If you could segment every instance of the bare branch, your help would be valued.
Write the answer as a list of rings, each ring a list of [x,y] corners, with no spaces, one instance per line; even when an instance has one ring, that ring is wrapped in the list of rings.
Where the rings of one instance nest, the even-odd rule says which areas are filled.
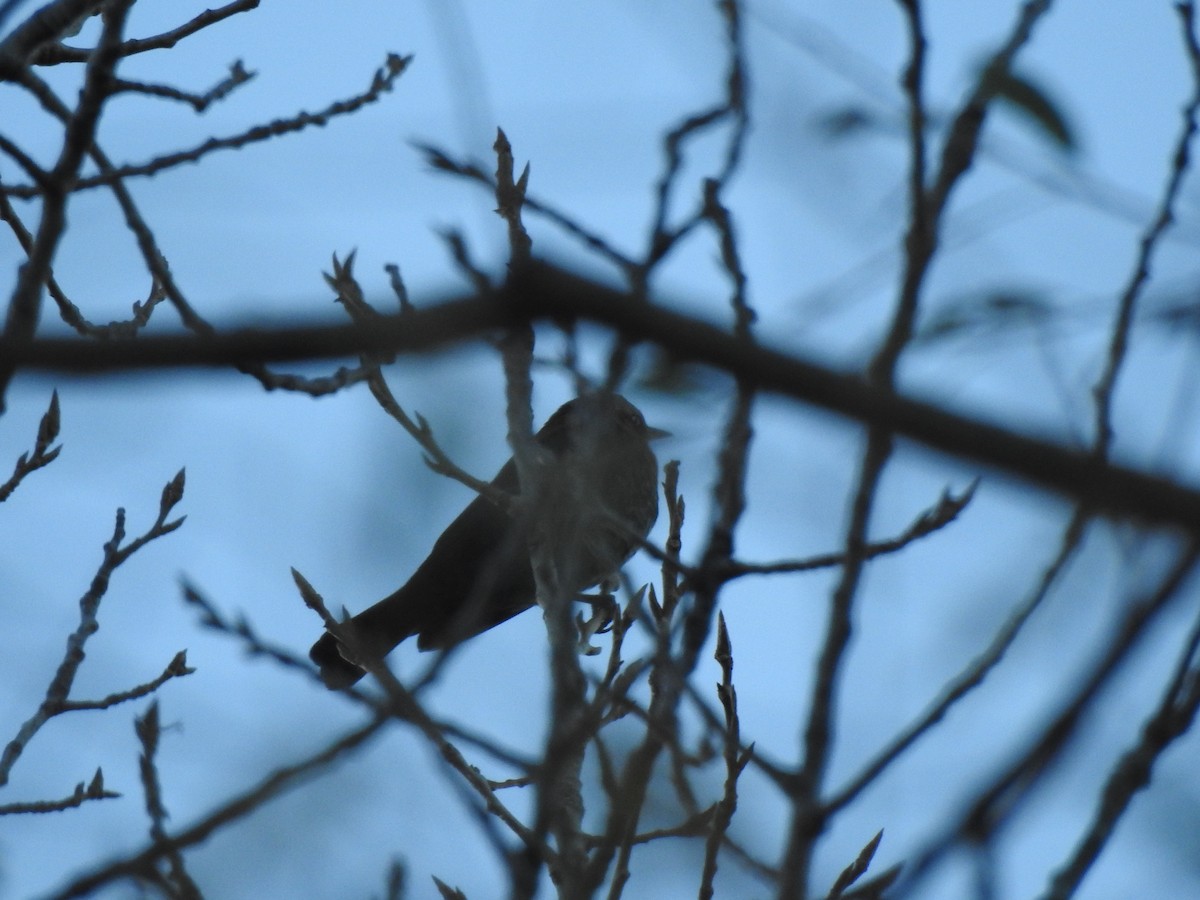
[[[38,801],[0,805],[0,815],[33,814],[63,811],[79,807],[90,801],[120,798],[121,794],[105,789],[102,770],[98,768],[92,779],[86,785],[81,781],[70,796],[56,801]]]
[[[0,44],[0,82],[17,80],[20,72],[30,64],[32,56],[41,48],[58,40],[88,17],[97,12],[101,5],[101,0],[54,0],[40,8],[14,29]],[[80,62],[91,60],[94,51],[90,51]]]
[[[1136,795],[1149,785],[1153,767],[1172,743],[1190,730],[1200,706],[1200,669],[1196,657],[1200,641],[1200,619],[1197,619],[1186,641],[1174,674],[1154,712],[1144,726],[1139,741],[1121,757],[1110,773],[1098,802],[1094,818],[1075,851],[1052,880],[1045,896],[1046,900],[1065,900],[1072,896],[1112,835],[1118,822]]]
[[[189,105],[198,113],[203,113],[210,105],[225,98],[237,88],[253,79],[255,73],[247,71],[244,67],[242,61],[238,60],[230,66],[229,74],[208,90],[203,93],[188,92],[168,85],[154,84],[124,80],[118,80],[114,87],[114,92],[132,93],[172,100]]]
[[[737,806],[737,781],[753,754],[753,746],[743,751],[741,747],[740,729],[736,693],[732,680],[733,660],[731,643],[723,614],[718,614],[718,632],[714,656],[721,667],[722,678],[716,689],[725,714],[725,730],[723,755],[726,771],[723,795],[713,809],[708,825],[699,897],[710,898],[714,895],[714,881],[717,870],[718,852],[725,840]]]
[[[66,210],[69,188],[93,142],[102,107],[112,92],[118,58],[117,49],[133,0],[112,0],[104,9],[100,42],[86,69],[84,85],[75,111],[64,118],[65,126],[59,158],[38,191],[43,197],[40,221],[26,262],[21,266],[9,303],[4,330],[4,339],[27,340],[33,337],[41,313],[41,289],[51,270],[51,265],[66,226]],[[6,360],[0,364],[0,412],[4,407],[4,396],[15,368]],[[39,15],[46,13],[50,7],[39,10]]]
[[[632,258],[613,247],[609,241],[574,218],[536,195],[525,192],[523,200],[523,208],[542,217],[570,236],[575,238],[589,250],[610,261],[622,271],[628,273],[634,271],[637,265]],[[496,181],[478,164],[456,160],[444,151],[432,145],[418,142],[413,145],[424,156],[427,163],[435,170],[475,182],[494,194],[496,190]],[[451,247],[462,248],[461,239]],[[456,232],[450,232],[456,238],[460,238]]]
[[[181,900],[200,900],[201,892],[187,872],[180,849],[172,846],[166,832],[165,823],[168,815],[163,802],[157,769],[156,756],[160,733],[157,701],[153,702],[144,716],[135,719],[135,730],[143,749],[139,759],[139,769],[144,793],[146,809],[150,820],[150,836],[153,842],[165,846],[164,857],[167,864],[167,871],[159,876],[160,880],[171,886],[170,895]]]
[[[1194,540],[1179,552],[1177,559],[1153,590],[1125,606],[1125,612],[1096,660],[1074,682],[1079,686],[1056,707],[1056,712],[1025,747],[975,794],[964,812],[952,818],[941,831],[906,867],[904,880],[897,888],[896,898],[909,896],[947,853],[961,842],[977,845],[1003,826],[1033,789],[1049,771],[1051,764],[1071,739],[1101,689],[1108,684],[1123,662],[1144,636],[1150,624],[1180,596],[1182,586],[1193,573],[1200,559],[1200,543]]]
[[[108,589],[112,575],[131,555],[146,544],[173,531],[182,523],[182,519],[167,524],[165,517],[182,496],[183,484],[182,471],[164,489],[158,518],[147,532],[126,545],[122,546],[125,536],[125,511],[118,508],[112,537],[104,546],[103,558],[92,580],[91,586],[79,601],[80,623],[68,638],[66,650],[43,699],[34,715],[24,723],[0,756],[0,785],[6,784],[11,770],[33,737],[47,721],[66,710],[71,688],[84,658],[84,645],[98,629],[98,612],[101,601]]]
[[[940,450],[1004,470],[1056,492],[1082,500],[1093,509],[1188,529],[1200,529],[1200,492],[1171,481],[1102,462],[1045,439],[1035,438],[865,385],[860,377],[831,370],[757,344],[749,345],[722,330],[658,306],[630,301],[626,295],[540,264],[492,297],[464,299],[423,308],[409,315],[384,317],[368,330],[359,326],[301,327],[268,332],[248,330],[207,337],[153,337],[127,343],[45,339],[30,341],[0,340],[0,354],[20,367],[73,371],[118,370],[152,366],[225,365],[245,360],[288,360],[335,357],[378,351],[426,350],[516,321],[534,318],[587,318],[654,342],[676,354],[733,372],[762,390],[783,394],[904,435]]]
[[[1185,176],[1189,170],[1191,146],[1197,130],[1197,116],[1200,111],[1200,50],[1194,30],[1192,5],[1180,4],[1176,7],[1180,15],[1186,54],[1191,66],[1193,91],[1182,113],[1183,122],[1173,151],[1169,175],[1153,219],[1141,236],[1134,266],[1120,298],[1114,319],[1106,367],[1093,391],[1096,403],[1095,433],[1093,449],[1098,458],[1107,458],[1113,437],[1112,424],[1112,405],[1117,379],[1126,355],[1131,328],[1138,301],[1150,276],[1150,260],[1162,237],[1174,220],[1174,210]]]
[[[186,664],[186,649],[176,654],[161,674],[152,680],[128,690],[114,693],[100,699],[92,701],[66,700],[61,705],[61,712],[89,710],[101,710],[150,695],[169,680],[193,674],[197,671]]]
[[[219,829],[250,814],[271,799],[309,780],[313,774],[327,767],[374,736],[387,720],[376,718],[339,738],[317,752],[293,764],[279,768],[250,788],[219,805],[193,825],[172,835],[168,834],[145,849],[120,858],[71,881],[50,896],[54,900],[86,896],[102,886],[128,878],[154,878],[156,862],[169,854],[176,853],[202,842]]]
[[[896,552],[923,538],[930,536],[954,521],[973,498],[979,483],[978,478],[957,496],[946,489],[935,506],[924,511],[900,534],[888,540],[868,543],[864,549],[864,559],[871,559]],[[769,563],[751,563],[734,560],[729,563],[724,574],[727,579],[750,575],[782,574],[810,571],[844,564],[846,557],[843,551],[794,560],[785,560]]]
[[[206,9],[184,24],[172,30],[156,36],[142,39],[132,39],[121,44],[118,49],[119,54],[124,57],[154,50],[172,48],[182,40],[223,20],[258,7],[260,0],[234,0],[224,6],[213,9]],[[86,62],[94,51],[89,48],[74,48],[56,44],[44,44],[29,59],[30,64],[40,66]]]
[[[382,95],[391,91],[395,82],[411,62],[412,57],[389,54],[383,66],[375,71],[370,87],[365,91],[343,100],[335,101],[316,113],[302,112],[290,117],[275,120],[226,137],[213,137],[192,148],[163,155],[143,163],[115,167],[96,176],[77,178],[73,175],[63,183],[66,191],[75,192],[112,184],[129,178],[147,176],[188,163],[193,163],[216,151],[236,149],[315,126],[323,127],[332,119],[352,113],[381,99]],[[16,185],[0,187],[9,196],[28,199],[41,195],[42,191],[35,185]]]
[[[941,694],[921,716],[898,735],[843,788],[832,795],[825,803],[826,814],[831,814],[847,805],[922,736],[943,718],[956,703],[981,684],[987,676],[1001,661],[1024,625],[1043,602],[1081,543],[1088,518],[1078,511],[1068,526],[1056,557],[1044,572],[1036,589],[1010,616],[993,637],[985,651],[944,687]]]

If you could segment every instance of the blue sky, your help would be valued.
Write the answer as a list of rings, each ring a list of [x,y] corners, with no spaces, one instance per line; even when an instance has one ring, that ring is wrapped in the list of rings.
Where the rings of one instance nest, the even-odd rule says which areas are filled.
[[[363,91],[389,51],[416,56],[393,93],[355,116],[130,184],[188,298],[215,325],[332,320],[338,313],[321,278],[331,255],[356,249],[361,283],[386,307],[385,263],[398,263],[417,300],[463,288],[437,232],[462,229],[477,260],[498,274],[506,256],[504,229],[484,192],[432,172],[412,145],[424,141],[487,163],[496,124],[533,168],[530,189],[632,253],[646,240],[664,130],[720,96],[723,26],[710,4],[405,3],[356,0],[324,5],[268,3],[163,52],[131,60],[123,75],[204,90],[237,58],[258,76],[205,115],[139,97],[112,102],[99,135],[111,157],[135,162]],[[171,373],[90,379],[28,374],[14,381],[0,433],[0,466],[28,447],[52,386],[61,392],[64,454],[0,508],[0,558],[8,623],[0,717],[10,735],[43,691],[119,505],[136,533],[154,518],[160,486],[187,465],[186,526],[137,556],[113,580],[76,694],[98,696],[150,678],[182,647],[198,673],[164,688],[161,772],[173,824],[182,826],[273,767],[311,751],[355,720],[348,704],[200,629],[177,589],[184,575],[228,613],[243,613],[270,639],[302,652],[320,629],[293,589],[288,567],[297,566],[332,603],[357,610],[397,587],[470,495],[426,470],[415,445],[359,390],[320,400],[264,391],[236,373]],[[1031,323],[920,343],[900,369],[903,389],[954,408],[1072,442],[1090,434],[1089,389],[1104,359],[1108,321],[1161,188],[1191,84],[1172,5],[1059,3],[1042,24],[1018,65],[1065,113],[1079,140],[1069,155],[1011,111],[992,117],[978,164],[955,196],[942,251],[924,297],[926,323],[977,296],[1004,292],[1042,304]],[[897,3],[750,3],[746,17],[753,123],[744,166],[729,192],[763,340],[846,369],[862,364],[885,325],[897,282],[907,165],[898,77],[907,48]],[[978,652],[1047,562],[1069,506],[987,472],[978,497],[958,524],[869,570],[861,602],[831,780],[840,784]],[[378,894],[389,857],[407,859],[413,897],[432,896],[431,873],[477,897],[494,896],[499,867],[429,747],[398,728],[329,776],[279,800],[189,856],[195,877],[217,897]],[[1121,529],[1098,529],[1057,594],[992,680],[840,820],[818,858],[822,885],[882,826],[881,863],[900,862],[1054,706],[1129,597],[1164,569],[1174,545]],[[70,871],[140,845],[144,835],[132,724],[135,706],[52,722],[16,768],[5,800],[62,796],[99,766],[124,799],[0,827],[0,894],[41,895]],[[839,542],[862,435],[856,426],[772,397],[758,404],[748,515],[738,533],[738,552],[756,561],[831,551]],[[1116,404],[1117,457],[1195,481],[1194,333],[1157,326],[1150,315],[1194,284],[1197,194],[1189,182],[1161,253]],[[739,582],[722,599],[734,642],[743,733],[774,759],[794,761],[831,574]],[[1001,846],[1001,897],[1031,896],[1074,844],[1108,764],[1133,737],[1193,612],[1183,608],[1153,631],[1056,777]],[[1159,886],[1164,897],[1197,890],[1195,738],[1186,738],[1163,759],[1154,790],[1138,800],[1080,897],[1116,900]],[[431,694],[432,707],[513,747],[536,748],[546,690],[541,621],[530,613],[468,645]],[[469,470],[488,477],[506,457],[499,359],[484,346],[400,361],[389,373],[397,398],[429,419],[443,445]],[[76,196],[55,274],[94,322],[124,317],[148,283],[110,197],[96,190]],[[730,386],[715,375],[682,397],[631,388],[650,421],[675,433],[659,457],[682,459],[692,553],[704,538],[715,443]],[[1015,4],[928,3],[930,109],[949,113],[1015,16]],[[872,534],[896,534],[947,487],[964,488],[978,468],[903,444],[885,482]],[[694,239],[655,282],[668,303],[714,321],[730,320],[714,242]],[[692,896],[697,848],[679,843],[634,858],[635,896]],[[786,828],[786,810],[750,775],[734,832],[772,855]],[[41,159],[52,158],[56,133],[26,98],[0,91],[0,123]],[[545,222],[530,220],[536,251],[608,278],[613,274]],[[138,5],[129,32],[149,35],[176,24],[179,5]],[[721,869],[719,896],[764,896],[767,890],[730,860]],[[534,412],[540,422],[568,395],[565,379],[540,371]],[[848,109],[867,115],[875,127],[834,140],[820,124]],[[970,871],[963,862],[930,888],[930,897],[961,897]],[[697,185],[720,143],[702,141],[686,172]],[[415,647],[392,657],[402,675],[420,670]],[[15,273],[16,245],[1,239],[0,266]],[[68,97],[78,72],[48,73]],[[591,365],[602,359],[600,339],[585,346]],[[48,307],[44,334],[62,332]],[[2,159],[5,183],[22,178]],[[163,307],[157,327],[177,325]]]

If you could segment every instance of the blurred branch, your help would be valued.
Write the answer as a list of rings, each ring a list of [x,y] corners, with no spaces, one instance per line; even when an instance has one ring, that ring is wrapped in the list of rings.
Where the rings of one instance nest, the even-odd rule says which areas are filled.
[[[167,864],[167,872],[158,872],[156,868],[154,881],[166,888],[165,893],[174,900],[200,900],[201,892],[186,870],[181,852],[170,844],[165,825],[168,814],[164,805],[158,776],[156,759],[160,728],[157,702],[153,702],[144,716],[135,719],[135,728],[142,750],[139,760],[139,769],[144,792],[146,809],[150,820],[150,837],[154,843],[163,845],[167,848],[163,855]]]
[[[1112,404],[1118,376],[1126,354],[1137,303],[1150,276],[1150,260],[1164,234],[1175,220],[1174,208],[1190,164],[1191,146],[1197,130],[1197,114],[1200,109],[1200,51],[1194,31],[1192,5],[1184,3],[1176,6],[1180,16],[1184,42],[1192,76],[1192,94],[1182,112],[1183,121],[1172,155],[1168,177],[1154,217],[1141,236],[1134,266],[1120,298],[1112,329],[1109,351],[1105,369],[1093,391],[1096,402],[1095,435],[1094,452],[1098,458],[1107,458],[1113,437],[1112,420]]]
[[[58,40],[100,8],[102,0],[54,0],[41,7],[15,28],[0,43],[0,81],[12,81],[31,63],[30,57],[42,47]],[[90,51],[80,62],[89,61],[95,51]],[[15,8],[7,3],[3,13],[9,13]]]
[[[894,900],[914,895],[921,883],[950,851],[962,845],[978,846],[986,842],[1009,821],[1020,800],[1029,794],[1049,771],[1099,695],[1146,633],[1149,626],[1182,592],[1185,581],[1191,577],[1200,559],[1200,540],[1194,539],[1179,552],[1177,559],[1153,591],[1126,605],[1126,611],[1094,662],[1074,682],[1079,686],[1056,707],[1056,712],[1031,741],[977,791],[960,814],[948,816],[945,826],[907,866]]]
[[[1091,455],[871,387],[856,375],[841,373],[730,335],[724,330],[655,305],[633,302],[624,294],[540,263],[488,297],[470,297],[430,306],[402,316],[384,316],[369,327],[348,325],[234,331],[207,336],[142,337],[135,341],[86,342],[74,339],[0,340],[0,355],[21,368],[82,372],[117,371],[151,367],[222,366],[253,360],[289,360],[336,357],[383,351],[424,352],[519,320],[581,318],[606,324],[641,340],[655,343],[675,354],[735,373],[765,391],[782,394],[901,434],[942,451],[992,466],[1113,514],[1200,532],[1200,491],[1162,478],[1095,460]]]
[[[1094,820],[1072,856],[1051,880],[1046,900],[1064,900],[1073,895],[1108,840],[1135,794],[1148,784],[1154,763],[1174,740],[1190,728],[1200,702],[1200,677],[1193,665],[1200,638],[1200,622],[1196,623],[1188,639],[1173,676],[1155,713],[1144,726],[1141,742],[1125,754],[1114,768],[1101,795]],[[1173,153],[1170,169],[1156,215],[1142,234],[1134,268],[1121,296],[1113,325],[1108,358],[1104,372],[1093,390],[1096,406],[1096,430],[1093,449],[1097,458],[1107,458],[1113,437],[1112,408],[1117,378],[1125,358],[1137,302],[1150,275],[1150,258],[1175,217],[1174,210],[1186,172],[1190,169],[1190,151],[1197,129],[1197,114],[1200,109],[1200,48],[1195,31],[1194,8],[1190,2],[1177,4],[1183,41],[1192,76],[1192,94],[1182,113],[1183,120]]]
[[[680,241],[694,230],[706,216],[703,202],[677,226],[669,226],[667,220],[674,192],[684,165],[684,149],[689,142],[698,139],[715,126],[732,118],[733,124],[720,168],[710,180],[714,183],[714,191],[720,191],[738,166],[749,123],[747,96],[748,81],[742,40],[740,4],[731,0],[719,0],[717,6],[726,22],[726,65],[725,96],[717,103],[688,115],[663,137],[664,164],[655,189],[654,220],[642,260],[638,265],[634,288],[636,294],[644,289],[647,275]]]
[[[752,318],[744,301],[745,280],[732,238],[731,220],[717,199],[738,168],[749,127],[748,80],[743,42],[741,4],[736,0],[718,0],[715,4],[725,23],[725,92],[720,101],[686,116],[662,138],[664,161],[655,189],[652,225],[640,258],[624,271],[631,299],[637,302],[647,302],[652,274],[684,240],[706,221],[713,225],[721,239],[722,260],[727,272],[735,281],[734,306],[738,317],[739,334]],[[727,121],[732,123],[723,141],[724,151],[717,171],[702,180],[701,196],[692,211],[677,224],[669,224],[668,219],[685,164],[685,149],[690,143],[697,142],[715,127]],[[630,346],[638,340],[637,334],[620,333],[610,350],[605,386],[614,389],[627,374]]]
[[[980,133],[991,101],[994,97],[997,84],[1003,82],[1017,55],[1032,39],[1033,29],[1050,10],[1053,0],[1025,0],[1016,21],[1005,43],[988,61],[973,91],[953,119],[942,152],[934,184],[929,188],[926,200],[930,226],[935,234],[952,190],[974,161]]]
[[[1184,174],[1189,168],[1190,147],[1195,134],[1197,111],[1200,107],[1200,53],[1194,33],[1190,4],[1179,5],[1185,47],[1192,71],[1193,92],[1183,112],[1183,122],[1157,212],[1141,236],[1134,266],[1119,301],[1111,332],[1107,365],[1093,389],[1095,408],[1095,432],[1090,453],[1095,460],[1108,460],[1113,435],[1111,418],[1116,382],[1126,355],[1138,300],[1149,276],[1150,258],[1174,218],[1174,209]],[[984,656],[972,667],[978,675],[966,673],[948,688],[944,702],[935,706],[916,728],[931,725],[961,689],[970,689],[994,665],[1037,606],[1081,542],[1090,511],[1086,498],[1080,498],[1063,538],[1059,554],[1044,575],[1040,587],[1001,630]],[[1012,774],[1010,783],[981,795],[974,807],[971,835],[963,837],[977,847],[983,847],[999,825],[991,820],[1010,817],[1065,738],[1049,730],[1022,774]],[[1102,678],[1125,658],[1140,627],[1127,624],[1118,641],[1108,648],[1103,667],[1093,678]],[[1064,707],[1056,727],[1067,733],[1092,695],[1086,694]],[[1068,881],[1081,879],[1090,862],[1084,862],[1085,848],[1081,848],[1068,870],[1061,873],[1056,889],[1064,889]],[[836,800],[840,803],[848,801],[865,782],[860,778]],[[923,872],[939,854],[932,850],[924,855],[916,872]],[[1106,838],[1102,826],[1091,833],[1092,851]],[[1125,806],[1118,803],[1108,810],[1114,818],[1105,826],[1110,829]],[[911,729],[904,737],[915,737],[918,732]],[[899,742],[891,750],[901,750]]]
[[[1077,513],[1068,526],[1056,557],[1044,572],[1036,589],[1010,616],[993,636],[987,648],[960,673],[948,682],[937,699],[912,723],[908,726],[855,775],[847,785],[825,800],[826,813],[831,814],[848,805],[887,768],[944,717],[956,703],[982,683],[990,672],[999,664],[1024,625],[1045,599],[1079,546],[1088,520],[1085,515]]]
[[[991,57],[984,75],[951,123],[931,187],[926,186],[923,122],[925,117],[922,83],[926,39],[919,0],[900,0],[907,17],[909,37],[909,62],[904,79],[908,97],[910,129],[909,221],[904,240],[904,258],[899,288],[888,330],[868,365],[869,384],[886,394],[894,391],[896,370],[901,356],[910,343],[924,285],[934,256],[950,193],[973,162],[978,139],[993,92],[992,83],[1008,71],[1016,54],[1030,39],[1034,25],[1049,8],[1049,0],[1028,0],[1003,47]],[[852,612],[864,569],[867,535],[878,490],[893,450],[893,429],[872,418],[862,455],[845,538],[846,561],[830,600],[830,609],[813,682],[808,718],[803,734],[803,760],[792,793],[793,809],[790,833],[781,870],[781,896],[799,895],[808,890],[812,853],[828,822],[821,800],[835,736],[835,716],[847,652],[852,634]]]
[[[26,261],[19,269],[7,308],[3,339],[28,340],[34,336],[41,312],[41,292],[66,227],[66,210],[70,185],[77,176],[85,156],[93,145],[102,107],[112,92],[116,68],[119,58],[116,52],[133,0],[113,0],[105,7],[100,41],[85,70],[84,82],[75,111],[59,109],[64,124],[61,148],[56,162],[38,188],[42,200],[39,223],[28,252]],[[4,407],[4,398],[15,367],[0,353],[0,412]],[[27,82],[34,80],[24,71]],[[48,11],[47,7],[39,11],[38,16]]]
[[[1137,793],[1149,786],[1154,765],[1173,742],[1190,730],[1200,706],[1200,665],[1196,658],[1200,640],[1200,619],[1197,619],[1188,636],[1172,677],[1156,709],[1144,726],[1139,742],[1123,755],[1111,771],[1099,800],[1093,821],[1070,859],[1053,879],[1045,900],[1065,900],[1072,896],[1114,832],[1117,824]]]

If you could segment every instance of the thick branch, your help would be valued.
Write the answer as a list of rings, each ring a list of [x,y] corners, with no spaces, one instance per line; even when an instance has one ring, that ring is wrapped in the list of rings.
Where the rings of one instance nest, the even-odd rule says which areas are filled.
[[[782,394],[864,422],[875,423],[938,450],[994,467],[1109,513],[1200,532],[1200,492],[1169,480],[1092,459],[1092,455],[871,387],[854,374],[844,374],[730,335],[727,331],[660,307],[632,301],[624,294],[545,265],[537,265],[490,298],[471,297],[423,308],[402,316],[382,317],[370,326],[350,325],[230,332],[213,336],[166,336],[134,341],[28,340],[0,339],[0,358],[12,360],[16,367],[65,371],[107,371],[178,366],[223,366],[247,362],[327,358],[382,351],[403,352],[426,351],[472,337],[512,322],[536,319],[589,319],[658,346],[683,359],[699,361],[738,375],[760,390]]]

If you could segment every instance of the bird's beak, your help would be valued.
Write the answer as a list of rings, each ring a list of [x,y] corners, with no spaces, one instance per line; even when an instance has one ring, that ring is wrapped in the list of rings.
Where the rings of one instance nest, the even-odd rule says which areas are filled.
[[[670,437],[674,437],[672,433],[668,431],[647,425],[646,428],[646,434],[647,440],[652,441]]]

